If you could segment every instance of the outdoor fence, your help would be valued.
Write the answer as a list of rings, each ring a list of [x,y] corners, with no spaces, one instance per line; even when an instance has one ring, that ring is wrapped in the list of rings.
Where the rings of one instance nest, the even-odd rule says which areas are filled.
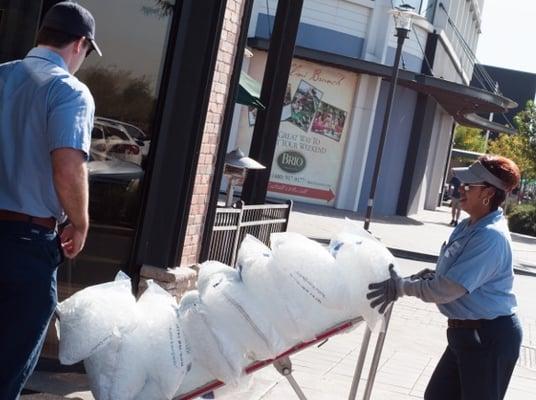
[[[234,266],[239,246],[246,234],[252,235],[269,246],[269,242],[271,233],[286,231],[289,217],[292,206],[292,202],[273,204],[251,205],[245,205],[242,200],[229,207],[217,207],[209,248],[208,259],[219,261],[230,266]]]

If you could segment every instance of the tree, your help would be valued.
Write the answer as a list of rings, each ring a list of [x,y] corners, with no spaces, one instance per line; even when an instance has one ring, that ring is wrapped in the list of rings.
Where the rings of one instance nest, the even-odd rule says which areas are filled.
[[[455,130],[454,143],[454,148],[464,150],[472,151],[481,153],[485,151],[486,145],[486,140],[482,133],[480,129],[476,128],[472,128],[460,125],[458,125]]]
[[[173,13],[175,5],[175,0],[153,0],[154,6],[143,6],[142,9],[143,12],[148,15],[156,15],[159,17],[165,17],[169,16]]]
[[[521,170],[523,178],[528,179],[536,179],[536,158],[532,152],[528,137],[522,134],[514,135],[510,135],[502,133],[498,138],[489,142],[488,151],[491,154],[500,155],[509,158],[515,162]]]
[[[507,157],[511,159],[517,164],[521,171],[522,177],[522,184],[536,179],[536,108],[534,102],[528,101],[524,109],[517,114],[514,118],[514,123],[518,131],[517,135],[500,134],[496,140],[490,141],[488,151],[490,153]]]
[[[528,101],[525,106],[525,108],[514,117],[514,123],[520,135],[522,135],[526,137],[532,149],[536,158],[536,106],[533,101]]]

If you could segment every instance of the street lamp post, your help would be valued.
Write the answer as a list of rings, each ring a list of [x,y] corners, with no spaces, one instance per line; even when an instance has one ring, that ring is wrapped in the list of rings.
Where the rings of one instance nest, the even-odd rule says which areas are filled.
[[[389,126],[395,90],[398,78],[398,71],[404,40],[408,38],[408,34],[411,29],[412,19],[415,14],[412,6],[405,4],[390,11],[394,17],[396,30],[397,44],[393,68],[392,67],[391,83],[388,95],[382,128],[374,166],[371,185],[364,224],[364,229],[368,231],[370,224],[374,203],[374,199],[379,176],[384,144]]]

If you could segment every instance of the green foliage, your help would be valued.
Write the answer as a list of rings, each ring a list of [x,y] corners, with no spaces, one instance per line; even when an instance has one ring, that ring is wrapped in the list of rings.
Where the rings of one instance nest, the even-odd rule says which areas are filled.
[[[95,100],[97,115],[131,123],[135,125],[150,135],[150,123],[151,123],[156,101],[149,79],[144,76],[138,77],[132,76],[132,72],[115,68],[108,68],[96,66],[85,68],[79,72],[79,77],[90,89]]]
[[[519,133],[527,138],[535,151],[536,149],[536,106],[533,101],[528,101],[524,109],[520,112],[514,117],[514,123]]]
[[[497,139],[489,141],[488,150],[490,154],[500,155],[508,158],[512,160],[517,164],[521,171],[522,175],[525,179],[534,179],[536,176],[536,158],[532,152],[527,137],[521,134],[515,135],[510,135],[502,133]]]
[[[477,128],[472,128],[460,125],[458,125],[455,130],[454,143],[454,148],[464,150],[477,152],[481,153],[485,151],[486,144],[485,142],[485,138],[483,135],[481,130]]]
[[[529,235],[536,236],[536,203],[529,204],[523,204],[517,205],[512,207],[508,216],[509,227],[512,232]]]
[[[512,159],[519,167],[525,180],[531,180],[536,179],[536,107],[533,101],[528,101],[524,109],[517,114],[514,118],[514,123],[518,132],[517,135],[500,134],[498,138],[489,142],[488,148],[488,152],[492,154],[501,155]]]

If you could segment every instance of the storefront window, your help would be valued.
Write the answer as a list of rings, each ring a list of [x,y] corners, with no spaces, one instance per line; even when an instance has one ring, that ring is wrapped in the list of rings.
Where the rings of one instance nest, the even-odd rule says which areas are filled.
[[[154,119],[174,2],[165,0],[79,0],[80,4],[89,9],[95,17],[97,29],[96,38],[103,52],[103,58],[91,53],[76,76],[89,86],[96,103],[95,123],[92,133],[90,156],[88,165],[90,186],[90,230],[84,251],[74,260],[68,260],[60,267],[58,275],[60,300],[83,287],[112,279],[120,268],[126,270],[140,213],[140,199],[151,142],[155,135]]]

